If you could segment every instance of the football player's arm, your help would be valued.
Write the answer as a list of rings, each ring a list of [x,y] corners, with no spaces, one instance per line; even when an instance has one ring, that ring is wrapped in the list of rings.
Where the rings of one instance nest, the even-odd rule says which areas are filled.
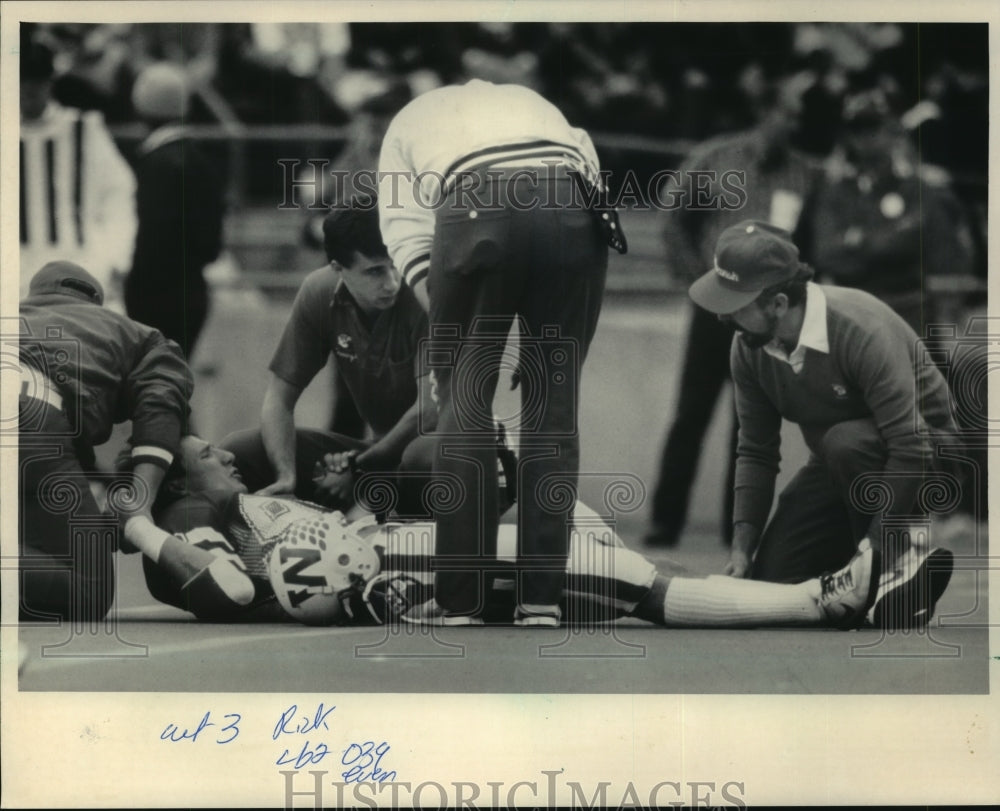
[[[276,474],[276,481],[259,491],[263,495],[293,493],[296,486],[296,462],[294,408],[303,390],[272,373],[264,397],[261,413],[261,436],[267,456]]]
[[[739,577],[748,576],[753,555],[756,549],[773,500],[775,481],[780,466],[780,440],[781,416],[759,384],[754,371],[735,338],[731,349],[731,367],[733,375],[737,416],[739,427],[734,491],[733,542],[729,561],[724,569],[724,573]]]

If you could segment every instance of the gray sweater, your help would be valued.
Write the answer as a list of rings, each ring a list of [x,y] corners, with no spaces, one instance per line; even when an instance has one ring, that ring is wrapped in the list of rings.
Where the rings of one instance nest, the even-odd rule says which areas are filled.
[[[738,456],[736,465],[734,523],[746,522],[762,530],[770,511],[780,459],[780,433],[782,418],[798,424],[808,448],[818,456],[821,438],[830,427],[843,421],[873,419],[887,448],[886,473],[925,470],[933,457],[932,434],[955,430],[949,389],[943,375],[919,352],[917,335],[892,309],[869,294],[849,288],[820,286],[827,300],[828,354],[808,348],[802,369],[797,375],[791,365],[766,353],[764,349],[749,349],[736,335],[730,351],[739,426]],[[915,498],[920,481],[912,477],[894,477],[894,512],[907,512]]]

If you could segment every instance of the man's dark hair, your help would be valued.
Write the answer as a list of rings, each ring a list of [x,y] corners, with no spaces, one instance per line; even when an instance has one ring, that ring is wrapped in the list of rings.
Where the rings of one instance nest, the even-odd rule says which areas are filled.
[[[355,252],[372,257],[388,256],[388,252],[383,241],[379,226],[379,218],[377,200],[374,196],[361,194],[354,197],[346,204],[334,206],[323,221],[324,247],[328,260],[346,266],[352,262]]]
[[[807,283],[814,277],[814,270],[808,264],[800,263],[793,278],[764,289],[758,297],[756,302],[761,303],[769,301],[779,294],[784,293],[788,300],[789,307],[795,306],[805,300]]]

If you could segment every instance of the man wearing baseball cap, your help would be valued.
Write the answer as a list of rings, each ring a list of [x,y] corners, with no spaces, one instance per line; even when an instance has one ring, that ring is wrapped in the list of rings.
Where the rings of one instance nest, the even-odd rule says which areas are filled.
[[[763,222],[744,221],[723,231],[717,242],[713,265],[688,291],[694,302],[736,329],[730,355],[739,428],[734,495],[734,542],[726,574],[782,582],[796,582],[842,566],[859,550],[871,546],[886,572],[872,616],[874,623],[893,627],[926,621],[951,572],[951,553],[941,549],[920,553],[883,543],[883,511],[858,509],[866,500],[854,492],[865,483],[891,491],[890,514],[911,515],[922,483],[936,472],[935,441],[954,430],[948,384],[932,362],[917,363],[918,338],[911,328],[885,304],[863,291],[812,283],[812,268],[800,261],[798,249],[787,232]],[[769,521],[779,463],[782,419],[798,424],[811,455],[782,493]],[[921,600],[905,611],[902,605],[931,572],[930,612]],[[899,568],[905,572],[897,577],[889,571]]]

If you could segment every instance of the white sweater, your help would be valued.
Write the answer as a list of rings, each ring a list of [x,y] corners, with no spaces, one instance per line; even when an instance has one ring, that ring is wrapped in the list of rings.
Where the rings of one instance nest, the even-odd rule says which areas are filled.
[[[598,158],[587,132],[570,126],[561,112],[533,90],[519,85],[498,85],[474,79],[466,84],[441,87],[415,98],[397,114],[384,137],[379,163],[379,201],[381,233],[394,263],[411,286],[427,276],[437,207],[450,189],[456,174],[486,167],[550,166],[557,159],[594,182],[599,172]]]

